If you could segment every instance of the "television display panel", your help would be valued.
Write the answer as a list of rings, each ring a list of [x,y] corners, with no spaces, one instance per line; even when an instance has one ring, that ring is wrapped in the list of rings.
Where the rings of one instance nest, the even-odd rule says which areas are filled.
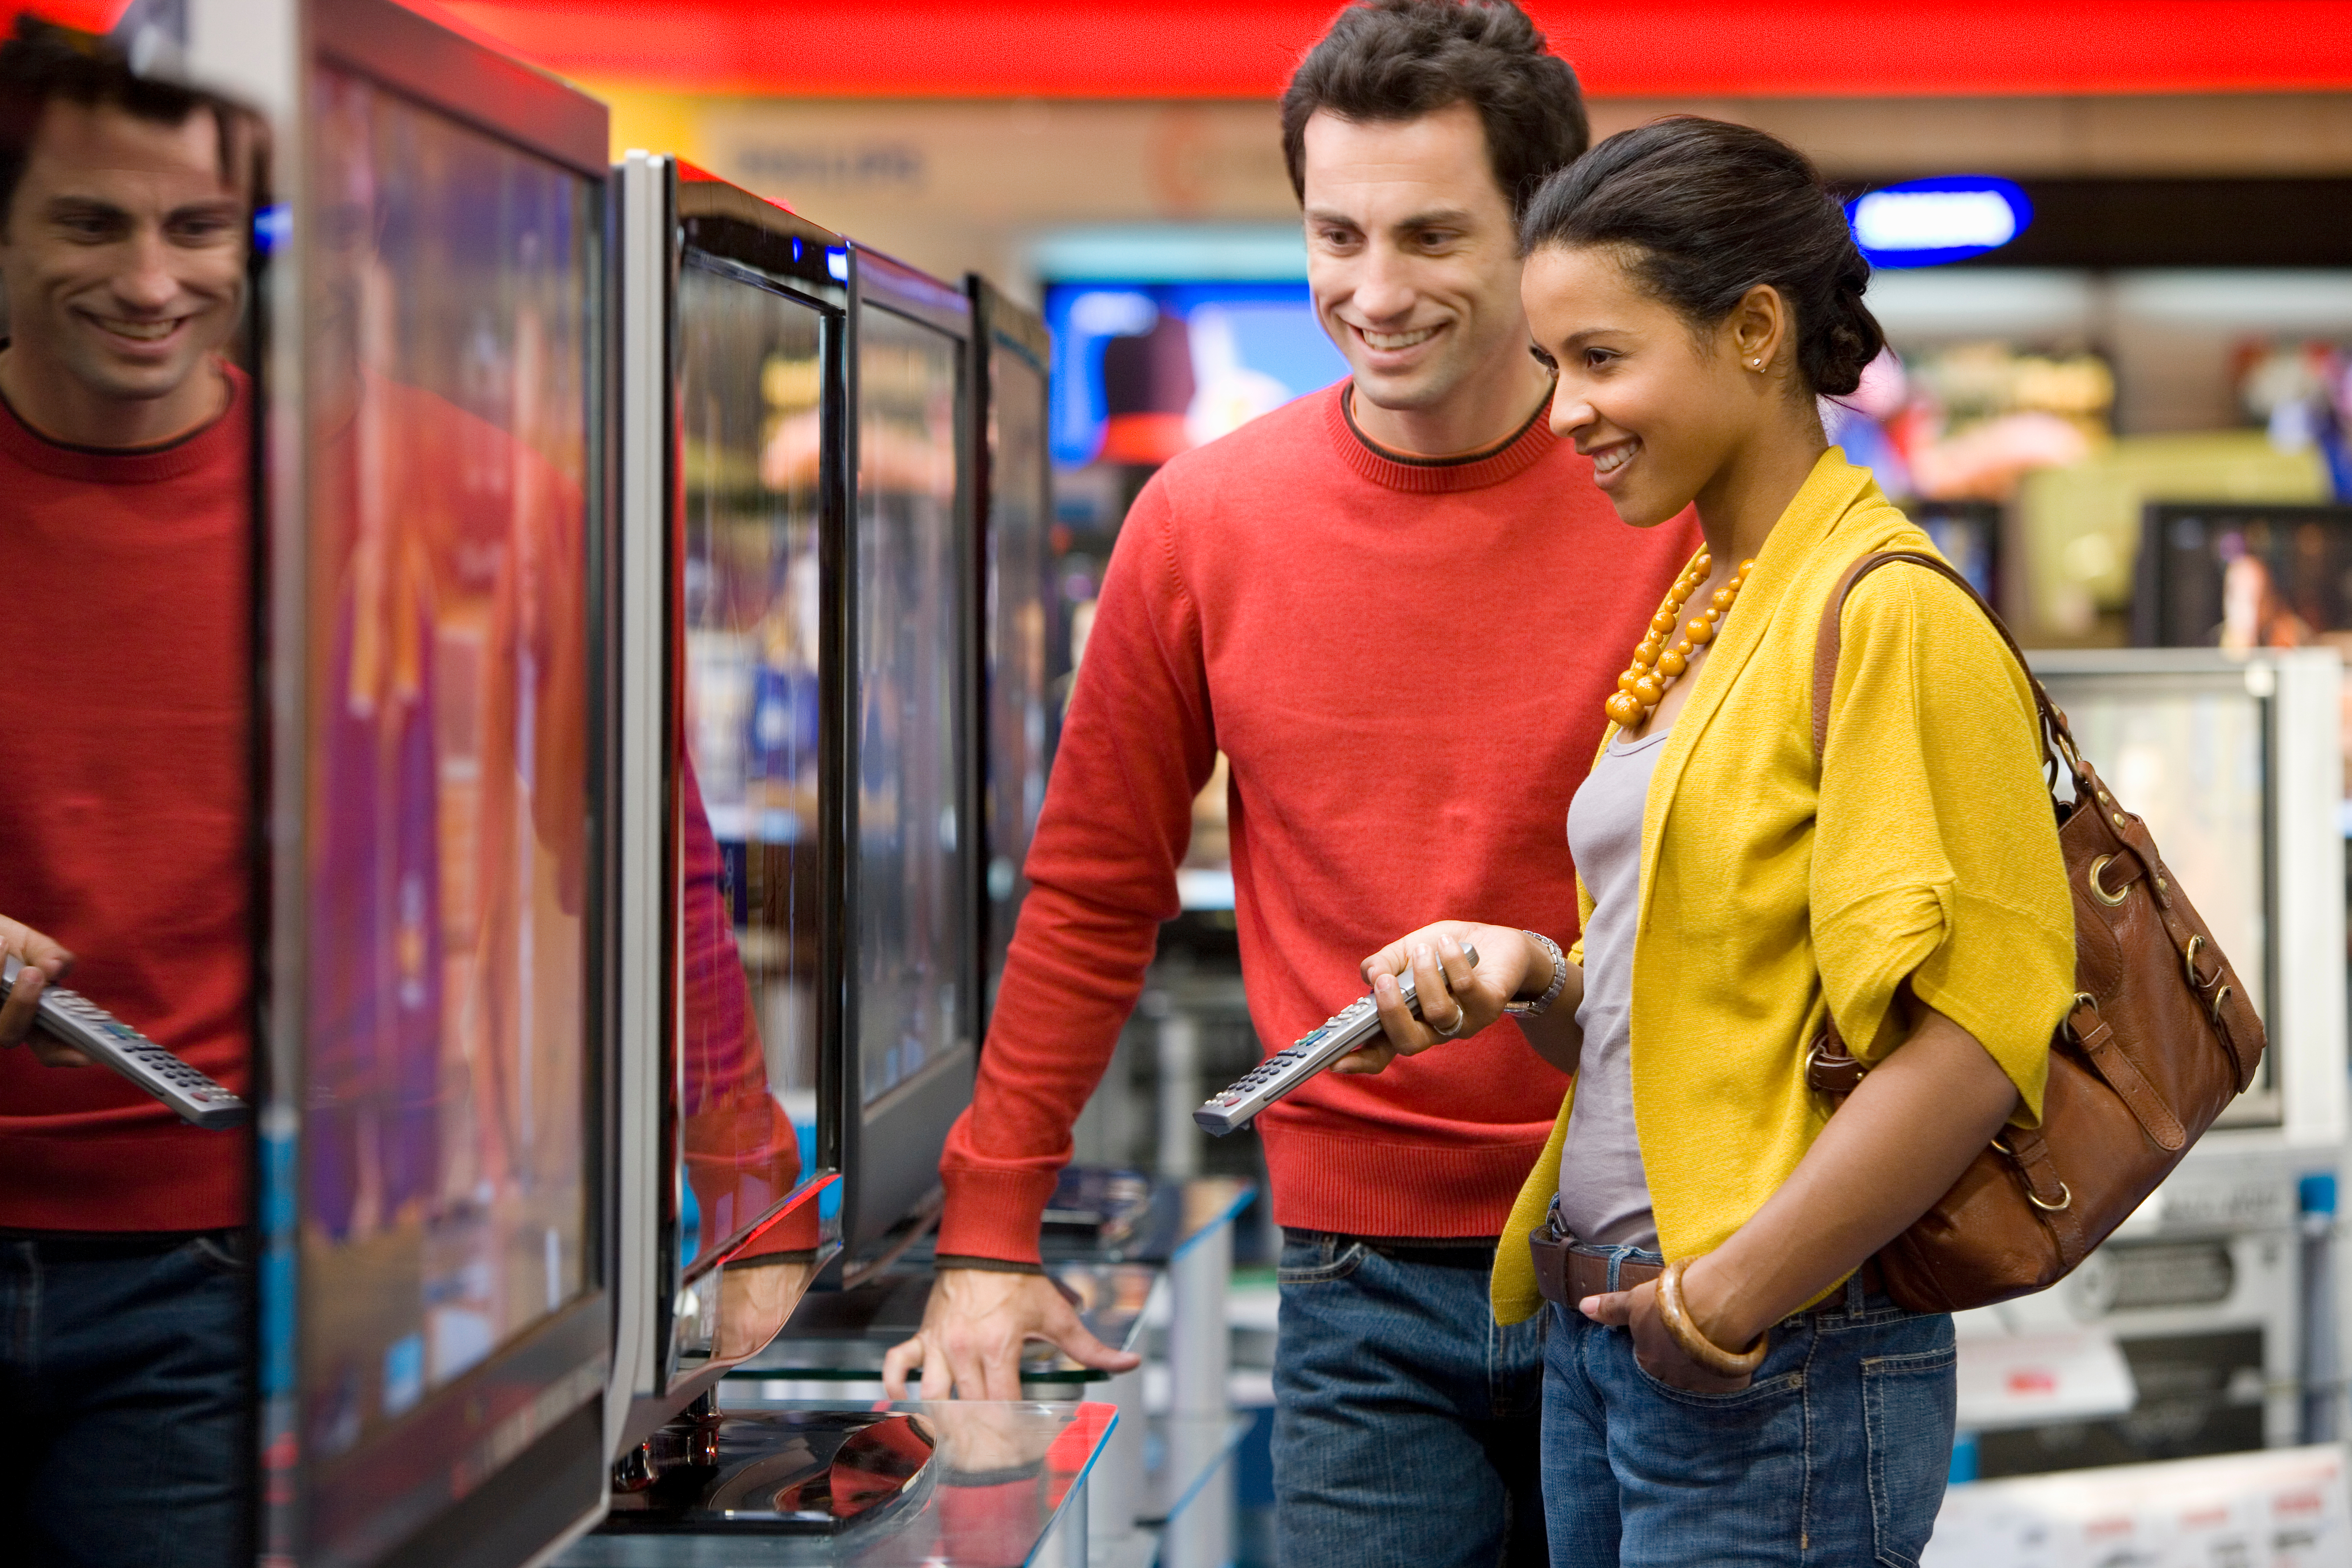
[[[850,868],[856,933],[850,982],[858,998],[853,1102],[867,1110],[971,1054],[977,1011],[970,972],[972,916],[965,862],[967,646],[960,425],[964,345],[959,338],[907,316],[866,302],[857,320],[858,490],[856,517],[856,824]]]
[[[1098,461],[1153,466],[1349,374],[1348,366],[1316,317],[1305,281],[1125,284],[1091,282],[1048,285],[1043,312],[1053,336],[1051,451],[1054,463],[1070,468]]]
[[[688,248],[677,280],[677,613],[683,754],[676,794],[678,960],[675,1094],[681,1132],[673,1194],[677,1268],[689,1273],[718,1258],[814,1171],[823,898],[818,865],[825,807],[820,752],[824,396],[830,325],[824,311],[737,266]]]
[[[975,279],[976,322],[985,405],[982,440],[984,468],[984,651],[987,685],[986,890],[988,904],[984,1004],[991,1006],[1026,885],[1022,868],[1042,805],[1057,718],[1048,680],[1049,617],[1054,603],[1047,531],[1051,498],[1045,440],[1049,412],[1042,322]]]
[[[2247,990],[2248,999],[2275,1036],[2281,1026],[2272,1008],[2277,984],[2277,812],[2273,701],[2252,689],[2244,669],[2128,668],[2131,655],[2036,655],[2036,673],[2065,715],[2081,752],[2121,804],[2143,818],[2179,885],[2187,892]],[[2252,1086],[2223,1116],[2225,1125],[2276,1120],[2276,1056],[2267,1052]]]
[[[2230,673],[2198,675],[2149,672],[2126,676],[2048,675],[2043,681],[2066,716],[2080,749],[2118,798],[2145,820],[2163,856],[2243,980],[2258,1014],[2266,1014],[2270,844],[2267,711],[2263,700],[2249,694],[2243,677]]]
[[[2223,502],[2211,504],[2155,504],[2146,510],[2136,595],[2136,640],[2152,646],[2217,647],[2236,650],[2326,644],[2352,649],[2352,506],[2266,506]]]
[[[309,471],[304,1075],[300,1150],[299,1443],[329,1476],[347,1455],[350,1484],[314,1498],[312,1530],[353,1561],[396,1539],[433,1500],[402,1491],[424,1478],[462,1492],[468,1465],[504,1462],[430,1451],[430,1444],[356,1453],[592,1288],[594,1203],[586,931],[591,706],[587,552],[597,453],[599,184],[332,64],[310,77],[305,396]],[[546,1401],[551,1382],[538,1377],[487,1389],[484,1403]],[[554,1372],[552,1386],[594,1385],[602,1356]]]

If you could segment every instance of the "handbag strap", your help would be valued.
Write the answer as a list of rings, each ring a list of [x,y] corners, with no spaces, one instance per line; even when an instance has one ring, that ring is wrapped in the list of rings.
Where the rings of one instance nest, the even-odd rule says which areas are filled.
[[[1825,604],[1817,637],[1812,687],[1812,738],[1817,768],[1825,752],[1832,702],[1842,643],[1842,614],[1848,596],[1859,581],[1878,568],[1899,562],[1923,566],[1949,581],[1979,608],[1998,633],[2026,678],[2038,710],[2044,763],[2052,759],[2053,739],[2063,737],[2064,743],[2057,748],[2080,784],[2084,773],[2064,718],[2032,671],[2016,640],[2000,616],[1959,573],[1937,556],[1918,551],[1889,551],[1869,553],[1855,560],[1843,574]]]

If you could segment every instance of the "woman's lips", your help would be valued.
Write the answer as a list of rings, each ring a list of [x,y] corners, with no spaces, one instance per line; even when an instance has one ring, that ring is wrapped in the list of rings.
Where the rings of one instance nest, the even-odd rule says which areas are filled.
[[[1641,444],[1637,438],[1608,444],[1588,454],[1593,463],[1595,483],[1604,489],[1611,488],[1639,452]]]

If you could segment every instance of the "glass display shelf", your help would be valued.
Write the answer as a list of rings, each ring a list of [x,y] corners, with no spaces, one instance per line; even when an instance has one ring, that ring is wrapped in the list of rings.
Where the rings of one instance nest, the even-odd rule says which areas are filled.
[[[1058,1522],[1083,1532],[1085,1485],[1118,1418],[1107,1404],[957,1401],[867,1405],[746,1399],[740,1386],[730,1386],[728,1405],[683,1439],[634,1490],[617,1488],[606,1524],[555,1559],[564,1568],[782,1568],[838,1564],[871,1568],[1006,1568],[1035,1561]]]
[[[1040,1242],[1045,1266],[1097,1338],[1116,1348],[1136,1349],[1149,1297],[1163,1277],[1206,1237],[1223,1235],[1255,1195],[1255,1184],[1240,1178],[1211,1177],[1170,1181],[1123,1172],[1074,1166],[1064,1174]],[[920,1326],[933,1276],[932,1243],[926,1237],[881,1277],[851,1289],[810,1293],[777,1340],[728,1374],[734,1382],[870,1383],[879,1379],[884,1355]],[[1021,1372],[1024,1384],[1102,1383],[1108,1376],[1034,1345]]]

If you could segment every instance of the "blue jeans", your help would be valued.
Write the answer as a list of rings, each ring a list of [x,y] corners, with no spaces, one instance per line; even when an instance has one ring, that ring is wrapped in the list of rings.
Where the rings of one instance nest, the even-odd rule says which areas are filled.
[[[1494,1323],[1487,1293],[1490,1251],[1470,1247],[1446,1254],[1381,1250],[1356,1237],[1288,1230],[1282,1253],[1273,1447],[1279,1568],[1519,1568],[1546,1562],[1538,1466],[1543,1333],[1540,1319],[1505,1329]]]
[[[163,1237],[0,1239],[0,1555],[16,1563],[121,1567],[224,1568],[250,1561],[246,1507],[255,1459],[250,1422],[247,1251],[240,1233],[197,1233]]]
[[[1775,1326],[1767,1359],[1748,1389],[1723,1395],[1671,1388],[1637,1365],[1629,1330],[1605,1327],[1554,1306],[1546,1355],[1542,1472],[1553,1563],[1562,1568],[1711,1568],[1733,1564],[1777,1568],[1915,1568],[1936,1520],[1948,1475],[1956,1411],[1955,1341],[1948,1315],[1910,1313],[1853,1284],[1839,1299]]]

